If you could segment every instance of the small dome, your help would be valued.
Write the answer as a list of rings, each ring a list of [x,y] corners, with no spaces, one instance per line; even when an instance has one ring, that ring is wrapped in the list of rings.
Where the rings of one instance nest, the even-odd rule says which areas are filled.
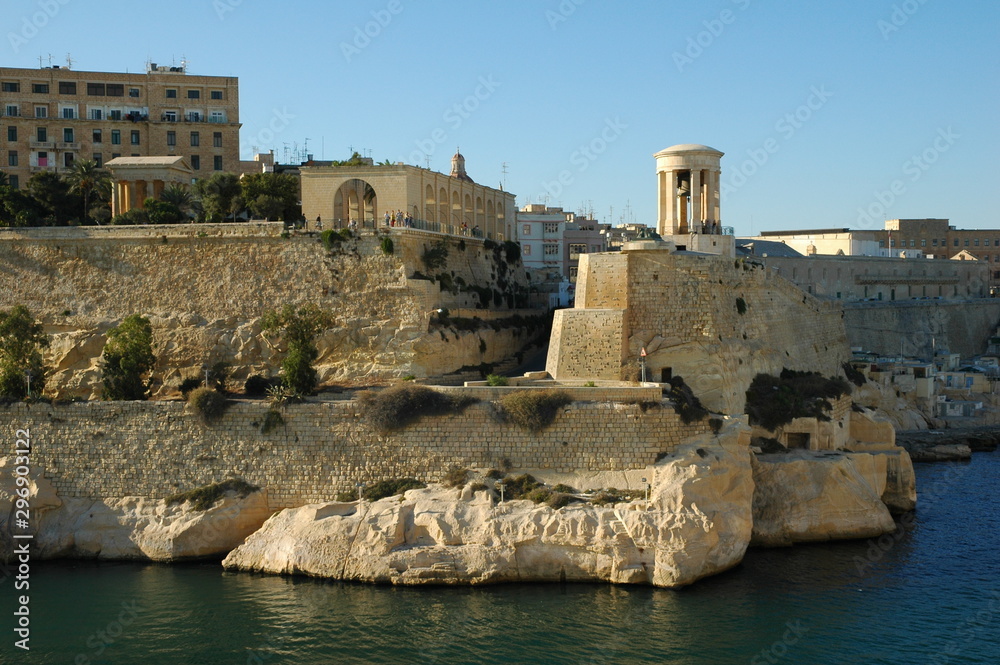
[[[657,154],[672,153],[697,152],[704,152],[713,153],[721,155],[725,153],[705,145],[699,144],[678,144],[665,149],[661,151]]]

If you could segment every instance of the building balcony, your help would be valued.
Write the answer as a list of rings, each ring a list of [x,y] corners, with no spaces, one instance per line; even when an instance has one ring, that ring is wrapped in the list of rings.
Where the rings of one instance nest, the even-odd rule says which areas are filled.
[[[33,140],[29,142],[29,144],[31,149],[51,150],[55,150],[55,142],[51,141],[37,141]]]
[[[227,117],[214,116],[210,116],[207,121],[213,124],[227,124],[228,122]]]
[[[59,168],[54,165],[43,166],[35,165],[31,165],[29,171],[33,174],[47,171],[57,173],[61,171]]]
[[[78,151],[80,148],[80,144],[76,142],[60,142],[56,145],[59,150],[63,150]]]

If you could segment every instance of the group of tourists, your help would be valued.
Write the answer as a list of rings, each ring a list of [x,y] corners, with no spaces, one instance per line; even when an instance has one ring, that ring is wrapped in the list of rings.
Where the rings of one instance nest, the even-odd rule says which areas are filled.
[[[389,227],[404,227],[408,228],[413,227],[413,217],[408,213],[398,210],[392,212],[386,211],[384,215],[384,226]]]

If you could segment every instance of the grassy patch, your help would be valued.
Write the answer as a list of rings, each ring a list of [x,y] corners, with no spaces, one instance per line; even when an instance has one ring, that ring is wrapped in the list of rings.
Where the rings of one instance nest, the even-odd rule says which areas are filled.
[[[509,382],[507,377],[502,376],[494,374],[489,374],[486,378],[487,385],[493,387],[500,387],[507,386]]]
[[[426,487],[426,484],[413,478],[401,478],[403,479],[382,480],[368,487],[363,488],[362,493],[363,498],[370,501],[376,501],[388,497],[400,495],[411,489],[422,489]]]
[[[561,409],[572,402],[572,398],[565,391],[551,390],[522,390],[507,394],[499,401],[505,419],[519,426],[532,432],[538,432],[543,430],[551,424]]]
[[[229,403],[225,396],[212,388],[200,387],[190,392],[188,396],[188,404],[202,416],[206,422],[211,422],[216,420],[223,415]]]
[[[259,491],[259,487],[250,484],[240,479],[231,479],[219,483],[215,483],[186,492],[171,495],[165,499],[168,506],[186,502],[191,502],[193,510],[204,511],[210,508],[228,492],[235,492],[240,498],[244,498],[250,494]]]
[[[467,469],[456,466],[451,466],[445,473],[442,479],[442,483],[445,487],[456,488],[464,486],[468,473]]]
[[[387,433],[404,428],[424,416],[433,416],[460,413],[469,405],[478,401],[472,397],[448,395],[423,386],[404,383],[379,391],[366,391],[358,395],[363,417],[381,433]]]
[[[272,408],[267,411],[263,420],[261,427],[261,434],[268,434],[276,428],[285,424],[282,414],[276,409]]]

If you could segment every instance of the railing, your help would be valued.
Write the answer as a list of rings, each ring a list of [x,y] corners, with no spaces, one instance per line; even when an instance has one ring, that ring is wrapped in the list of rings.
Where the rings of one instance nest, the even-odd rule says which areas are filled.
[[[366,219],[360,222],[355,221],[353,226],[340,218],[333,221],[333,229],[345,229],[349,228],[359,231],[370,230],[374,232],[381,230],[386,231],[406,230],[410,229],[445,235],[465,237],[503,242],[505,238],[503,233],[484,232],[477,227],[469,228],[456,225],[417,219],[411,219],[409,223],[398,224],[393,219],[388,226],[381,220]]]

